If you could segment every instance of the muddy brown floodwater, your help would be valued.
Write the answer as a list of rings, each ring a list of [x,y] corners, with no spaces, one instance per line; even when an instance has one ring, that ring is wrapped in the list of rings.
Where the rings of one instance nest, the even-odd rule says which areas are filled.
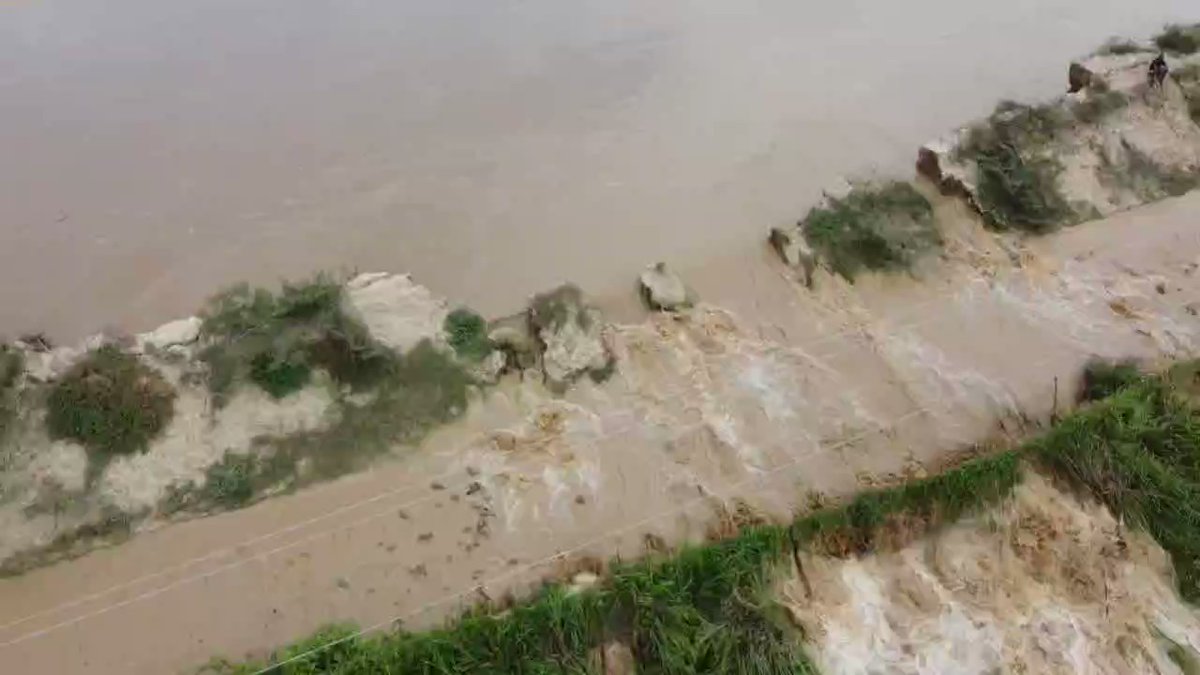
[[[0,11],[0,334],[41,328],[65,342],[104,327],[140,330],[191,310],[216,287],[239,280],[269,282],[329,268],[407,270],[436,291],[491,313],[517,307],[528,294],[568,278],[599,294],[626,288],[632,271],[657,258],[680,264],[758,241],[765,228],[798,216],[823,186],[849,172],[908,170],[915,146],[943,130],[987,111],[999,97],[1044,96],[1064,85],[1063,63],[1110,34],[1143,35],[1195,11],[1192,0],[1025,0],[994,2],[863,0],[845,3],[594,0],[501,2],[230,0],[185,3],[150,0],[9,0]]]

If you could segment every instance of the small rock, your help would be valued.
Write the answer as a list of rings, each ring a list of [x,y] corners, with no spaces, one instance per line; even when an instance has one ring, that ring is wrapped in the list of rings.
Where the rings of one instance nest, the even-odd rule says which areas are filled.
[[[665,263],[660,262],[644,270],[639,278],[643,296],[648,305],[653,309],[669,311],[685,308],[691,305],[687,288],[681,279],[675,274],[668,270]]]
[[[1069,84],[1068,93],[1075,93],[1087,88],[1091,84],[1093,77],[1093,72],[1081,64],[1072,61],[1069,67],[1068,78]]]
[[[811,288],[816,265],[816,255],[808,245],[798,224],[787,228],[776,227],[771,230],[769,241],[784,262],[790,267],[797,268],[802,272],[805,285]]]
[[[433,532],[427,532],[418,535],[417,540],[422,543],[431,541],[433,537]]]

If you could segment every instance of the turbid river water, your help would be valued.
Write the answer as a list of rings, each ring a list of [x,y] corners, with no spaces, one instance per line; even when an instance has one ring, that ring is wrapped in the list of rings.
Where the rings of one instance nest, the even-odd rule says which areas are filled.
[[[569,278],[600,294],[628,288],[635,269],[657,258],[692,264],[732,248],[756,245],[767,227],[801,214],[824,186],[846,174],[908,171],[917,143],[987,109],[1000,97],[1050,94],[1064,85],[1066,61],[1111,34],[1146,35],[1171,19],[1194,18],[1194,0],[1017,0],[1006,2],[851,0],[840,3],[604,0],[433,1],[427,0],[209,0],[189,3],[152,0],[7,0],[0,13],[0,334],[40,328],[65,341],[104,327],[141,330],[188,311],[220,285],[244,279],[264,283],[325,269],[407,270],[438,291],[492,313],[514,308],[530,293]]]

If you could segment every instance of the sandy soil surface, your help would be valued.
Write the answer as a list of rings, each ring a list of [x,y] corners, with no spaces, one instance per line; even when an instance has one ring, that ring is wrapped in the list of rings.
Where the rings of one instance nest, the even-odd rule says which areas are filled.
[[[739,497],[770,513],[785,515],[814,491],[841,495],[880,480],[923,473],[951,450],[1050,414],[1057,377],[1060,409],[1067,407],[1078,370],[1091,355],[1153,358],[1196,354],[1200,341],[1200,192],[1021,245],[979,231],[956,201],[937,199],[937,211],[949,240],[946,254],[907,277],[867,277],[852,287],[831,278],[820,278],[816,293],[805,290],[766,250],[717,260],[684,275],[707,303],[681,319],[663,315],[609,327],[607,338],[620,360],[620,371],[605,385],[583,384],[557,399],[536,384],[510,379],[474,405],[464,420],[431,436],[419,454],[340,481],[231,513],[160,528],[118,547],[0,582],[0,661],[17,673],[162,673],[189,669],[218,654],[236,658],[276,646],[332,621],[353,620],[372,629],[427,626],[480,598],[498,596],[570,569],[586,556],[635,555],[649,545],[702,536],[721,504]]]

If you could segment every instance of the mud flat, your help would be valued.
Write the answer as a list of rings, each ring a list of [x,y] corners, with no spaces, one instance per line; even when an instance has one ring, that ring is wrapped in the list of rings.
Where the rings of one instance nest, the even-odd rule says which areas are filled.
[[[1200,344],[1200,194],[1173,196],[1200,167],[1187,90],[1173,80],[1161,92],[1133,79],[1150,57],[1139,51],[1111,68],[1087,66],[1108,83],[1042,107],[1007,107],[977,127],[997,136],[1037,131],[1028,146],[960,133],[921,157],[930,182],[845,185],[796,226],[773,234],[776,251],[709,262],[703,274],[654,266],[643,275],[655,312],[635,323],[608,322],[579,290],[566,286],[531,299],[521,315],[489,321],[459,310],[402,274],[300,283],[273,294],[238,288],[217,298],[202,314],[142,336],[98,339],[77,349],[50,349],[31,335],[5,352],[21,363],[4,391],[13,412],[5,429],[4,560],[13,577],[0,580],[0,655],[23,672],[162,672],[195,666],[214,656],[259,655],[332,622],[352,620],[369,629],[429,627],[466,608],[523,595],[549,577],[589,582],[614,554],[626,559],[708,537],[731,535],[747,523],[776,522],[879,485],[936,474],[949,455],[989,441],[1013,444],[1071,408],[1084,365],[1096,358],[1135,359],[1147,366],[1194,357]],[[825,608],[850,592],[874,593],[841,558],[811,566],[846,583],[798,601],[795,587],[780,587],[817,663],[836,670],[867,656],[840,653],[820,640],[854,623]],[[1051,496],[1036,481],[1027,483],[1056,518],[1078,507],[1095,521],[1088,531],[1111,532],[1111,515]],[[1110,165],[1072,168],[1063,162],[1099,138],[1112,140]],[[1020,495],[993,518],[1021,539]],[[114,427],[100,422],[130,408],[158,414]],[[923,639],[920,635],[880,634],[893,654]],[[1119,93],[1123,102],[1091,111],[1087,96]],[[955,591],[930,580],[920,591],[927,600]],[[1137,541],[1133,555],[1161,560],[1152,543]],[[990,634],[993,646],[1009,639],[1001,620]],[[89,415],[56,415],[63,400]],[[636,643],[624,646],[641,660],[656,658]],[[1034,598],[1005,617],[1033,613]],[[873,607],[897,602],[882,588]],[[689,615],[672,618],[694,628],[705,623]],[[580,656],[600,645],[589,632]],[[791,659],[799,642],[774,655]]]

